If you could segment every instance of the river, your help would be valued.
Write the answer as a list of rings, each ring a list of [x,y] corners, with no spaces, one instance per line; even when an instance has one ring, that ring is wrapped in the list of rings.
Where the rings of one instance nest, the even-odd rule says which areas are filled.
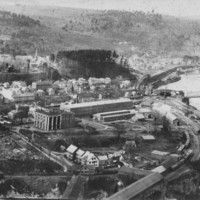
[[[181,75],[181,80],[178,81],[164,86],[159,87],[159,89],[164,89],[181,90],[185,92],[185,93],[190,92],[195,92],[199,91],[200,93],[200,75],[199,71],[195,71],[195,72],[188,73],[183,75]],[[192,98],[190,99],[190,103],[193,107],[194,105],[199,111],[200,109],[200,98]]]

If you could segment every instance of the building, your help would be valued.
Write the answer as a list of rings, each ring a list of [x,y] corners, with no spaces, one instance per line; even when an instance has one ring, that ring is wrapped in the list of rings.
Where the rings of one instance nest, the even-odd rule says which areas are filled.
[[[32,88],[36,90],[40,90],[38,89],[46,91],[47,89],[52,87],[52,83],[48,81],[39,81],[37,82],[33,82],[32,84]]]
[[[28,103],[35,102],[35,94],[33,93],[22,93],[18,94],[14,94],[13,96],[13,100],[14,98],[15,103]]]
[[[169,152],[165,152],[157,150],[153,150],[151,153],[151,156],[156,159],[159,160],[164,160],[170,153]]]
[[[96,172],[96,167],[92,165],[84,165],[81,170],[81,175],[88,175],[86,176],[90,175],[94,175]]]
[[[69,112],[62,111],[55,109],[39,109],[35,111],[34,124],[35,127],[41,129],[45,131],[53,131],[53,130],[69,128],[74,126],[75,118],[73,113]]]
[[[132,109],[133,105],[133,102],[129,99],[118,99],[114,100],[105,100],[101,101],[87,102],[74,104],[64,105],[62,104],[60,108],[62,110],[73,112],[74,112],[77,117],[86,116],[90,116],[94,114],[104,112],[121,110],[128,109]]]
[[[96,120],[105,122],[109,122],[113,121],[122,120],[131,119],[136,113],[136,111],[134,110],[117,110],[119,111],[114,111],[108,112],[98,113],[93,115],[93,119]]]
[[[104,116],[103,119],[104,122],[111,122],[121,120],[127,120],[132,118],[135,114],[133,113],[129,113],[125,114],[120,114],[108,116]]]
[[[84,165],[92,165],[96,167],[99,167],[99,161],[97,157],[92,153],[88,151],[87,150],[83,156],[82,155],[81,164]]]
[[[118,111],[106,112],[94,114],[93,117],[94,120],[96,120],[100,121],[104,118],[102,117],[115,115],[122,114],[128,114],[131,112],[128,110],[120,110]]]
[[[166,117],[169,121],[171,125],[180,126],[180,121],[179,120],[173,113],[169,112],[166,114]]]
[[[144,141],[155,141],[155,137],[152,135],[141,135],[141,137],[143,140]]]
[[[79,149],[78,150],[76,153],[75,158],[77,163],[81,163],[82,157],[83,156],[85,152],[83,150]]]
[[[99,166],[102,166],[108,164],[108,157],[105,155],[101,156],[99,156],[97,157],[99,161]]]
[[[75,155],[78,149],[79,148],[71,144],[67,149],[66,152],[66,157],[71,160],[73,160],[75,157]]]

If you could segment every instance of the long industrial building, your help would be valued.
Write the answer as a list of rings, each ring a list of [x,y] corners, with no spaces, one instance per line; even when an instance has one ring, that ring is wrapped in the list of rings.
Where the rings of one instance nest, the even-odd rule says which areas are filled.
[[[126,99],[125,98],[121,99],[111,100],[106,100],[89,102],[79,103],[75,104],[61,105],[60,109],[66,111],[75,113],[76,118],[77,117],[90,116],[97,113],[104,112],[115,111],[119,110],[132,109],[133,105],[133,103],[130,99]]]
[[[130,119],[132,117],[137,113],[135,110],[117,110],[119,111],[114,111],[108,112],[98,113],[93,115],[93,119],[96,120],[106,122],[110,122],[120,120]]]

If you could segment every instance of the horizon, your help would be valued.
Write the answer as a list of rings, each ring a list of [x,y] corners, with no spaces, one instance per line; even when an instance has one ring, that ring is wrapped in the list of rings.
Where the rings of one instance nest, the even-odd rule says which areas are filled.
[[[160,0],[108,0],[110,1],[102,0],[31,0],[33,1],[27,0],[0,0],[2,6],[8,6],[8,5],[12,6],[16,5],[27,6],[48,6],[55,7],[78,8],[83,9],[106,10],[114,10],[135,11],[152,12],[160,14],[178,17],[196,18],[200,16],[199,10],[200,10],[200,0],[164,0],[166,1]]]

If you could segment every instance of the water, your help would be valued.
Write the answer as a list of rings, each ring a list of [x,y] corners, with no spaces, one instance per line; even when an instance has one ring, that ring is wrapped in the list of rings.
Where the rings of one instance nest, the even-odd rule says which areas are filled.
[[[169,84],[165,86],[162,86],[158,89],[164,89],[181,90],[185,92],[185,93],[190,92],[200,92],[200,73],[195,71],[195,72],[190,73],[182,75],[181,76],[181,80],[177,82]],[[200,109],[200,98],[192,98],[190,99],[190,103],[193,107],[194,105],[199,111]]]

